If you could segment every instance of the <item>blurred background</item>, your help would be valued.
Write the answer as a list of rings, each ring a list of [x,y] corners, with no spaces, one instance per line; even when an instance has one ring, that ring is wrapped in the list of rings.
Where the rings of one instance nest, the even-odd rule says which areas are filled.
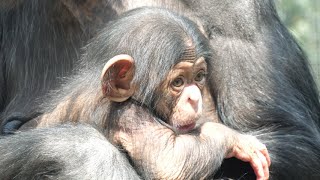
[[[280,18],[281,18],[286,26],[296,39],[307,54],[316,80],[319,88],[320,88],[320,6],[320,0],[275,0],[276,5],[279,13]]]

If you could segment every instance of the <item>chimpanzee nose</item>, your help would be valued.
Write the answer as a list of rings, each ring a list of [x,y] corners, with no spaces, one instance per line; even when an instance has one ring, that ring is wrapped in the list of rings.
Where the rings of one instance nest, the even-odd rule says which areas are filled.
[[[189,100],[191,104],[198,105],[199,99],[200,99],[199,96],[200,95],[192,94],[189,96]]]
[[[201,92],[199,88],[195,85],[190,85],[186,87],[185,86],[185,90],[188,95],[188,100],[187,98],[188,104],[189,102],[196,111],[198,108],[200,107],[197,107],[202,105],[198,102],[202,100]]]

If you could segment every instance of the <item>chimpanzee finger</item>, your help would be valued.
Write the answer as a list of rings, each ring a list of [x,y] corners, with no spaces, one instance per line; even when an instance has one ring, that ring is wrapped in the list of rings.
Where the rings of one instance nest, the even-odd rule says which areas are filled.
[[[253,169],[256,176],[257,180],[265,180],[265,178],[263,166],[261,161],[259,157],[256,153],[257,152],[253,153],[250,161],[250,164],[252,168]]]
[[[265,179],[269,179],[269,168],[268,163],[266,158],[260,151],[256,151],[257,154],[260,159],[260,160],[262,164],[264,173]]]
[[[266,146],[260,142],[259,143],[258,148],[261,154],[262,153],[263,154],[267,161],[269,167],[271,164],[271,160]]]
[[[267,149],[265,148],[266,149],[262,149],[259,151],[263,154],[267,161],[269,167],[271,164],[271,160]]]

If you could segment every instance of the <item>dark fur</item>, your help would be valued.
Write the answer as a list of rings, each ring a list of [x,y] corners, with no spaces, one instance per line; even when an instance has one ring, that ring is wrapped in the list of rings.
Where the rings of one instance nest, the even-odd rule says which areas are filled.
[[[113,145],[109,143],[101,133],[92,127],[84,125],[66,125],[62,126],[32,130],[15,134],[15,135],[0,138],[0,152],[1,156],[0,163],[0,175],[2,180],[21,179],[31,180],[32,179],[48,179],[65,180],[72,179],[76,180],[83,179],[140,179],[123,154],[118,151]]]
[[[184,11],[203,26],[211,40],[211,44],[215,53],[214,58],[216,63],[213,68],[214,77],[212,82],[214,89],[213,93],[220,119],[227,125],[238,130],[255,135],[268,147],[272,159],[271,172],[271,179],[316,179],[320,177],[319,156],[320,148],[319,123],[320,113],[319,96],[304,53],[280,21],[277,15],[273,1],[254,0],[224,1],[196,1],[187,0],[175,2],[176,4],[165,2],[148,1],[148,5],[155,5],[165,6],[175,11]],[[29,0],[15,6],[8,5],[6,10],[1,11],[1,55],[0,96],[0,104],[3,120],[20,119],[15,117],[32,117],[36,109],[33,102],[45,92],[55,86],[56,76],[61,77],[68,72],[73,63],[69,61],[80,52],[78,47],[88,38],[82,38],[85,30],[92,28],[89,32],[93,32],[98,25],[92,25],[99,21],[92,21],[91,25],[85,18],[69,18],[76,24],[72,26],[64,20],[53,23],[49,20],[52,15],[49,10],[53,1],[43,1]],[[127,10],[123,1],[110,2],[106,7],[111,14],[105,21],[113,17],[112,12]],[[62,36],[46,35],[54,31]],[[61,45],[65,45],[68,51],[62,51]],[[36,35],[47,37],[46,42]],[[68,34],[68,27],[75,30]],[[54,36],[62,42],[52,40]],[[34,15],[35,12],[40,12],[41,16]],[[14,49],[23,51],[17,54]],[[64,10],[64,6],[55,10]],[[51,47],[50,43],[55,48],[42,48]],[[55,55],[62,56],[57,59]],[[33,30],[39,29],[40,33]],[[222,173],[227,176],[228,172]],[[26,36],[30,41],[25,40]]]
[[[275,7],[272,1],[238,1],[229,5],[228,10],[220,11],[222,5],[230,1],[210,4],[211,8],[215,4],[217,11],[212,11],[211,16],[202,17],[212,23],[210,29],[211,44],[215,53],[213,69],[215,76],[212,80],[215,89],[213,93],[218,112],[223,123],[237,130],[254,135],[266,145],[271,156],[272,162],[270,170],[271,179],[318,179],[320,175],[320,143],[319,126],[320,110],[318,90],[311,75],[306,57],[301,49],[281,23],[276,13]],[[210,6],[205,4],[199,4],[199,8]],[[246,6],[242,2],[253,2]],[[236,12],[231,14],[227,12]]]
[[[19,1],[11,0],[19,4],[9,9],[1,10],[0,15],[1,38],[0,55],[1,60],[0,64],[1,74],[0,104],[1,122],[13,121],[16,124],[18,120],[25,122],[37,116],[39,112],[36,107],[37,99],[43,96],[48,90],[57,86],[57,79],[63,77],[70,74],[74,65],[74,61],[79,57],[79,49],[84,45],[84,41],[89,37],[81,29],[81,25],[77,20],[72,18],[72,16],[60,1],[48,0],[50,1],[25,1],[18,3]],[[8,132],[13,127],[9,126],[3,130]]]

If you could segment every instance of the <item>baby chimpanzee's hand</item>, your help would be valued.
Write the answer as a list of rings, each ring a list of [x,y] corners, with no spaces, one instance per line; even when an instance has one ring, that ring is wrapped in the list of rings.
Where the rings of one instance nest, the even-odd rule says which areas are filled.
[[[264,180],[269,179],[269,167],[271,163],[271,161],[266,146],[263,144],[256,138],[254,136],[246,135],[239,134],[236,142],[235,142],[233,147],[229,153],[228,153],[226,158],[229,158],[234,157],[245,162],[249,162],[255,173],[257,178],[257,180]]]

